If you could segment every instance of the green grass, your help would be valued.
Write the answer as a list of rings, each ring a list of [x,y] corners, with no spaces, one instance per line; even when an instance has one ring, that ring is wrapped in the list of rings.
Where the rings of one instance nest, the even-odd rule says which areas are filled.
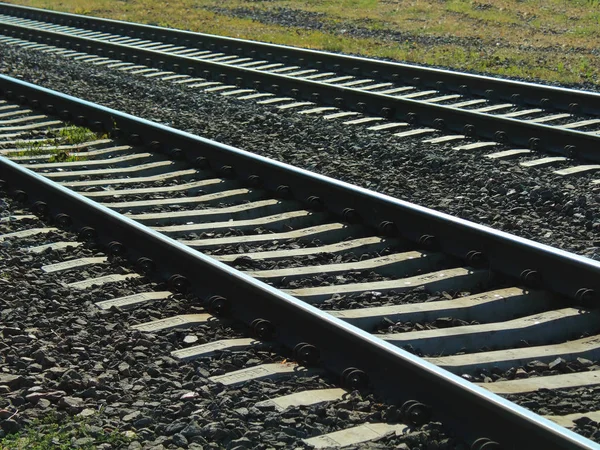
[[[74,145],[81,144],[93,140],[98,139],[100,136],[88,129],[84,127],[74,126],[70,126],[59,130],[58,138],[63,144]]]
[[[27,141],[22,141],[15,143],[15,147],[22,150],[11,154],[12,157],[50,155],[48,162],[61,162],[84,161],[88,158],[84,155],[72,155],[67,150],[58,148],[59,146],[68,145],[79,145],[94,140],[105,138],[106,136],[94,132],[84,127],[74,126],[71,126],[60,129],[57,134],[51,130],[47,130],[47,135],[51,136],[46,139],[31,142]]]
[[[457,69],[555,82],[600,84],[600,60],[594,53],[600,46],[600,0],[321,0],[317,1],[295,0],[279,0],[275,2],[263,0],[180,0],[176,2],[159,2],[152,0],[60,0],[6,0],[15,3],[135,22],[148,23],[208,33],[367,56],[388,58],[409,62],[444,66]],[[277,15],[278,7],[323,14],[319,19],[334,30],[312,30],[268,24],[241,17],[233,17],[210,11],[214,7],[234,9],[239,8],[259,10]],[[344,24],[383,32],[387,30],[401,32],[406,36],[410,46],[381,37],[357,38],[334,31]]]
[[[82,438],[90,438],[90,442],[86,443],[76,448],[84,450],[94,450],[99,444],[106,443],[112,444],[114,448],[125,447],[132,439],[115,430],[109,431],[102,429],[94,431],[85,419],[60,420],[55,414],[50,414],[42,419],[34,421],[26,428],[15,434],[9,435],[0,440],[0,450],[65,450],[74,448],[72,441]]]
[[[487,8],[478,10],[476,2],[461,0],[448,1],[446,7],[447,11],[457,13],[475,21],[480,21],[492,23],[513,24],[520,24],[520,19],[510,10],[501,10],[491,5]]]

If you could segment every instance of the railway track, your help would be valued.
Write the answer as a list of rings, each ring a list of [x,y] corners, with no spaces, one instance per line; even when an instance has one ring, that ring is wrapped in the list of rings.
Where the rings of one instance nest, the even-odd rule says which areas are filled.
[[[504,448],[595,448],[595,444],[552,422],[592,435],[581,427],[581,417],[596,418],[596,406],[588,402],[564,413],[565,405],[553,409],[551,401],[530,399],[532,394],[564,398],[596,385],[597,320],[596,311],[599,263],[244,152],[236,149],[6,77],[1,77],[3,122],[0,129],[3,185],[18,199],[26,202],[54,226],[68,226],[85,239],[95,239],[115,255],[126,255],[143,271],[151,270],[175,291],[194,292],[202,301],[202,314],[184,314],[138,323],[133,327],[148,333],[206,322],[208,314],[234,318],[251,326],[260,338],[277,341],[293,351],[298,363],[318,366],[342,377],[347,389],[366,387],[389,402],[413,406],[413,417],[426,416],[427,410],[479,450],[500,444]],[[248,349],[257,343],[251,339],[238,337],[175,351],[172,356],[184,360],[205,356],[219,349]],[[66,126],[65,119],[103,134],[91,142],[57,145],[54,139]],[[103,307],[145,307],[168,293],[138,293],[108,301]],[[27,226],[1,237],[3,241],[48,233],[48,228]],[[99,264],[95,259],[73,259],[52,267],[57,272]],[[118,282],[123,278],[113,274],[101,280],[79,280],[83,287]],[[274,376],[272,365],[243,372],[257,377]],[[549,417],[550,421],[492,394],[498,393]],[[235,373],[230,375],[239,381],[246,375]],[[325,401],[318,396],[301,402]],[[328,391],[326,400],[340,397]],[[51,242],[58,247],[70,244]]]
[[[0,303],[3,313],[1,354],[5,357],[0,378],[3,394],[0,404],[0,430],[10,434],[27,422],[23,417],[35,418],[36,410],[65,410],[71,415],[88,421],[87,437],[53,443],[93,449],[103,441],[91,438],[104,428],[114,429],[110,448],[127,448],[127,441],[117,439],[118,435],[129,436],[133,447],[142,435],[145,447],[192,448],[194,444],[217,448],[286,446],[319,448],[335,442],[356,443],[377,439],[391,445],[403,442],[421,443],[446,442],[446,448],[454,448],[456,439],[445,437],[439,426],[401,418],[399,408],[354,392],[350,386],[340,387],[340,381],[317,367],[297,365],[291,352],[265,340],[264,327],[260,343],[254,330],[235,324],[226,317],[218,320],[199,305],[202,300],[171,285],[157,281],[147,271],[143,276],[110,249],[100,247],[72,232],[52,228],[12,199],[2,198],[1,253]],[[146,321],[159,315],[194,318],[196,322],[191,330],[184,326],[148,331]],[[119,411],[123,421],[103,420],[100,411],[106,408]],[[33,297],[26,305],[20,305],[11,294],[23,289]],[[153,304],[134,309],[120,301],[121,297]],[[205,354],[193,357],[185,353],[198,353],[198,348],[189,346],[194,341],[204,343]],[[25,236],[25,231],[47,226],[47,232]],[[31,360],[26,370],[13,362],[20,359]],[[235,401],[235,407],[215,408],[214,404]],[[99,339],[97,344],[81,341],[81,335]],[[361,418],[378,415],[385,420],[365,422]],[[69,346],[66,352],[53,352],[51,348]],[[95,363],[92,370],[81,362],[89,359]],[[1,440],[3,448],[17,448],[8,442]],[[44,310],[43,319],[36,317],[38,308]],[[20,238],[4,236],[16,230]],[[33,284],[44,284],[39,294]],[[19,309],[27,310],[26,318],[21,316]],[[46,376],[36,379],[36,370]],[[205,410],[211,410],[210,421],[206,417]],[[39,434],[31,444],[41,441]]]
[[[558,175],[567,176],[598,170],[600,157],[595,149],[599,141],[600,122],[598,106],[598,94],[399,64],[181,31],[2,4],[0,8],[0,26],[6,36],[2,41],[128,72],[259,103],[345,121],[350,125],[366,127],[402,138],[422,137],[430,144],[454,142],[456,151],[478,151],[504,144],[504,150],[486,155],[495,159],[519,157],[521,166],[530,168],[569,163],[555,171]]]

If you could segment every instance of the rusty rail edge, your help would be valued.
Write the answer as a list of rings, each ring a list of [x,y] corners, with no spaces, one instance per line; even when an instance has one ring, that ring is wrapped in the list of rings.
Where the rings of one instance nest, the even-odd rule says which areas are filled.
[[[116,240],[127,244],[129,257],[134,261],[143,256],[157,262],[157,274],[166,278],[175,274],[187,277],[192,289],[204,300],[216,295],[226,298],[232,316],[249,324],[258,317],[269,321],[275,326],[277,340],[291,348],[300,342],[307,342],[319,348],[323,367],[338,374],[348,367],[356,367],[367,373],[372,391],[389,401],[398,402],[415,399],[432,407],[435,418],[471,441],[483,436],[501,444],[504,449],[595,449],[597,445],[582,437],[425,361],[244,274],[90,200],[0,156],[0,184],[10,191],[20,190],[27,193],[28,202],[45,201],[48,215],[69,214],[74,230],[89,226],[96,228],[100,244]],[[588,276],[597,275],[600,267],[596,262],[369,191],[264,158],[193,135],[0,75],[0,93],[37,107],[50,104],[70,117],[113,131],[132,134],[141,139],[176,145],[189,155],[205,155],[212,162],[235,163],[236,172],[263,175],[267,187],[283,178],[295,193],[295,186],[321,195],[326,202],[336,196],[344,203],[350,202],[366,217],[397,210],[398,228],[412,235],[420,225],[426,228],[461,230],[477,242],[486,238],[494,240],[502,247],[520,248],[523,254],[547,255],[556,262],[567,261],[566,266],[575,269],[574,277],[587,270]],[[465,238],[447,240],[450,249]],[[447,237],[444,232],[439,240],[443,245]],[[515,257],[511,264],[518,264],[521,258]]]

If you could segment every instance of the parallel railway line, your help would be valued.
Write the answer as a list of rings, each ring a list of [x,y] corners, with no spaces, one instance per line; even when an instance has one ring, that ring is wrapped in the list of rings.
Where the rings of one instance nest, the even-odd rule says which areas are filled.
[[[98,239],[114,254],[125,253],[143,269],[153,269],[176,290],[197,292],[211,314],[233,317],[253,326],[260,336],[272,338],[293,349],[300,363],[320,365],[333,373],[342,374],[349,388],[366,386],[393,402],[415,400],[431,407],[434,415],[473,442],[482,437],[498,442],[504,448],[594,448],[594,444],[488,392],[517,396],[544,388],[557,393],[598,384],[594,372],[588,369],[596,359],[596,310],[599,263],[294,168],[223,145],[8,78],[0,78],[6,118],[0,129],[3,186],[51,222],[78,230],[83,237]],[[43,145],[33,154],[23,156],[23,144],[63,126],[65,119],[111,135],[95,142],[63,149],[84,160],[52,163]],[[174,356],[184,359],[206,355],[217,348],[234,349],[255,345],[249,340],[240,339],[187,349]],[[146,331],[201,322],[207,318],[184,315],[139,325]],[[159,298],[159,294],[117,299],[104,306],[133,307]],[[568,417],[550,412],[543,413],[571,428],[579,416]],[[54,270],[98,264],[98,260],[74,260]],[[48,231],[44,229],[23,230],[20,234],[1,236],[5,240]],[[480,440],[473,449],[495,448],[493,442]],[[401,346],[423,356],[424,360],[399,350]],[[410,385],[410,394],[397,383],[401,373],[403,385]],[[420,405],[412,410],[418,415],[424,411]],[[590,362],[573,365],[578,357]],[[507,375],[518,366],[520,375]],[[583,408],[578,414],[597,414]],[[478,387],[456,375],[480,383]],[[353,352],[339,352],[352,345]]]
[[[433,143],[457,142],[457,148],[466,150],[485,149],[501,143],[507,145],[508,151],[491,157],[525,156],[530,158],[521,163],[527,167],[539,167],[573,160],[574,165],[557,171],[562,176],[597,170],[599,157],[595,149],[599,139],[598,94],[404,65],[259,43],[33,9],[4,4],[0,7],[2,32],[8,36],[2,40],[42,51],[50,51],[84,61],[213,92],[296,110],[303,114],[318,114],[330,118],[343,118],[350,123],[396,134],[401,137],[423,136]]]

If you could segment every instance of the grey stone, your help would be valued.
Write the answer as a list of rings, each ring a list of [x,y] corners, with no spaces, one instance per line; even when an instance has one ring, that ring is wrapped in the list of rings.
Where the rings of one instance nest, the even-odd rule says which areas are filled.
[[[63,407],[71,412],[80,412],[83,408],[84,404],[83,399],[76,397],[67,396],[60,398],[59,403],[58,401],[59,406]]]
[[[543,371],[548,369],[548,364],[542,362],[537,360],[535,360],[527,364],[528,367],[537,371]]]
[[[12,336],[21,335],[25,333],[24,330],[14,327],[3,327],[2,329],[2,333],[4,337],[8,337]]]
[[[182,429],[181,434],[182,434],[187,438],[193,437],[196,436],[203,435],[203,428],[199,426],[197,422],[191,422],[191,423],[186,426],[186,427]]]
[[[520,378],[520,379],[529,377],[529,374],[522,368],[518,368],[515,373],[515,378]]]
[[[76,447],[80,447],[87,446],[94,443],[95,439],[92,437],[83,437],[81,438],[76,439],[71,443]]]
[[[585,367],[589,367],[593,365],[593,362],[585,358],[579,357],[575,360],[582,366]]]
[[[6,385],[12,389],[16,389],[21,387],[22,386],[24,381],[24,377],[20,375],[2,374],[0,374],[0,385]]]
[[[588,417],[584,416],[579,418],[578,418],[573,421],[575,423],[579,426],[585,426],[592,423],[596,423]]]
[[[251,448],[252,446],[252,441],[246,437],[244,437],[237,439],[233,440],[229,443],[230,448]]]
[[[16,420],[12,419],[6,419],[0,423],[0,426],[2,429],[6,434],[10,434],[18,432],[21,428],[21,426]]]
[[[190,345],[195,343],[198,341],[198,337],[193,335],[186,335],[183,340],[185,344],[186,344]]]
[[[177,433],[172,436],[172,443],[177,446],[180,447],[186,448],[188,445],[188,441],[185,436],[180,433]]]
[[[50,407],[51,403],[50,400],[42,398],[43,399],[39,399],[36,405],[37,408],[41,409],[45,409],[49,407]]]
[[[64,371],[61,377],[61,378],[66,379],[78,380],[82,380],[82,375],[77,371],[73,369],[69,369],[65,371]]]
[[[60,367],[52,367],[46,370],[45,369],[44,376],[47,378],[52,379],[56,379],[61,377],[67,370],[67,369]]]
[[[560,358],[556,358],[556,359],[549,363],[548,368],[551,370],[557,370],[562,368],[566,366],[566,362],[564,359]]]
[[[135,411],[133,412],[128,414],[123,417],[122,420],[125,422],[130,422],[138,418],[141,414],[139,411]]]
[[[133,426],[137,429],[143,428],[148,426],[153,423],[153,419],[149,417],[141,417],[133,422]]]
[[[118,369],[120,373],[126,376],[129,376],[130,371],[129,373],[130,366],[127,362],[123,362],[119,364]]]
[[[170,424],[166,427],[165,434],[170,435],[181,432],[185,427],[186,429],[186,424],[181,422],[175,422]]]
[[[41,399],[45,399],[51,402],[55,402],[61,399],[66,396],[66,391],[51,391],[49,392],[34,392],[25,396],[26,399],[30,402],[35,404]]]

